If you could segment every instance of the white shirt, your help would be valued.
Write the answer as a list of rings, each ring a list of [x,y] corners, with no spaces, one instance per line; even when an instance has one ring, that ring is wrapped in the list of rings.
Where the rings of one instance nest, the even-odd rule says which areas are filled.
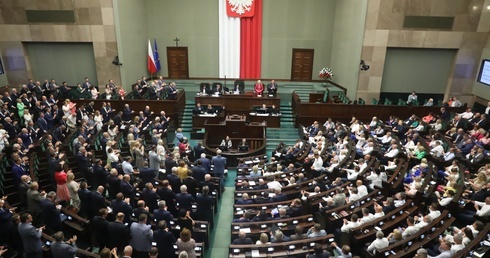
[[[367,195],[368,195],[368,191],[366,186],[364,185],[359,186],[357,187],[358,191],[358,194],[360,197],[361,198]]]
[[[387,247],[389,244],[389,242],[387,238],[384,238],[380,239],[376,238],[368,247],[367,250],[371,252],[376,251],[383,248]]]
[[[370,154],[374,149],[374,147],[372,146],[368,146],[370,145],[367,146],[363,148],[363,153],[362,151],[363,155],[365,155]]]
[[[481,207],[479,211],[476,212],[476,216],[477,215],[481,217],[486,217],[490,215],[490,205],[488,205],[484,202],[475,201],[475,205],[476,204]]]
[[[355,202],[356,201],[360,199],[360,198],[359,194],[350,194],[349,199],[349,203]]]
[[[442,213],[438,210],[430,210],[428,216],[431,217],[432,220],[434,220],[438,218],[441,214]]]
[[[402,234],[402,236],[404,239],[416,233],[419,229],[415,226],[408,226],[404,231]]]
[[[316,171],[320,171],[322,169],[323,161],[321,157],[317,157],[319,158],[315,158],[314,163],[312,165],[312,169]]]
[[[373,215],[374,219],[375,219],[385,216],[384,212],[382,211],[378,213],[376,213]]]
[[[347,179],[350,180],[356,180],[358,175],[361,172],[358,172],[353,169],[346,169],[347,175]]]
[[[422,229],[422,228],[427,226],[428,224],[428,223],[422,220],[423,221],[418,222],[420,223],[415,224],[415,226],[418,230]]]
[[[274,189],[274,190],[278,189],[282,189],[282,185],[277,181],[270,181],[272,182],[268,182],[267,185],[269,189]]]
[[[434,156],[439,157],[443,156],[444,152],[444,150],[443,146],[439,145],[432,148],[431,152]]]
[[[395,157],[398,153],[399,152],[398,148],[393,149],[393,147],[389,152],[385,154],[385,156],[391,158]]]
[[[463,249],[466,246],[463,244],[453,244],[451,247],[451,251],[453,251],[455,253]]]
[[[362,217],[361,220],[361,224],[363,224],[373,221],[375,219],[374,215],[369,213],[368,215]]]
[[[348,233],[350,230],[351,229],[359,226],[360,224],[359,222],[355,222],[349,221],[341,227],[341,232],[343,232]]]
[[[453,197],[446,197],[442,199],[439,202],[439,203],[441,206],[445,206],[449,205],[449,204],[453,199]]]
[[[403,205],[404,203],[405,205],[405,200],[394,200],[394,205],[395,207],[399,207]]]
[[[372,172],[368,177],[367,175],[366,179],[371,181],[370,187],[373,188],[374,188],[374,186],[378,187],[382,187],[382,178],[381,174],[379,175],[374,172]]]

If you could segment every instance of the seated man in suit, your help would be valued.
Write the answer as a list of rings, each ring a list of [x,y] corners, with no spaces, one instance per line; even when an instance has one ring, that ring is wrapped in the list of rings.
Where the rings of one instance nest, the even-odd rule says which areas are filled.
[[[196,106],[193,111],[194,116],[195,115],[199,115],[204,113],[205,111],[203,107],[200,106],[202,105],[198,102],[196,105]]]
[[[264,85],[259,79],[256,84],[254,86],[254,94],[257,96],[262,96],[264,91]]]
[[[248,237],[246,237],[246,233],[244,231],[240,231],[238,235],[238,239],[235,239],[232,244],[237,245],[244,245],[253,244],[253,241]]]
[[[223,91],[221,84],[217,83],[215,86],[214,88],[213,86],[212,94],[215,95],[222,95]]]
[[[277,93],[277,90],[278,86],[273,79],[272,81],[271,79],[271,84],[270,82],[267,86],[268,95],[273,95],[274,97]]]
[[[244,82],[241,80],[235,80],[233,90],[233,92],[238,93],[244,93]]]
[[[202,83],[201,82],[200,87],[199,93],[203,95],[211,94],[210,93],[209,84],[207,83]]]

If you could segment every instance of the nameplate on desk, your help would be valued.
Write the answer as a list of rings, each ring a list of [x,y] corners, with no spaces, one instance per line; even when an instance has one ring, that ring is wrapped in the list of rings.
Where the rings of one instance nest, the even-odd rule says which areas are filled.
[[[198,116],[203,117],[215,117],[218,115],[216,114],[201,114]]]

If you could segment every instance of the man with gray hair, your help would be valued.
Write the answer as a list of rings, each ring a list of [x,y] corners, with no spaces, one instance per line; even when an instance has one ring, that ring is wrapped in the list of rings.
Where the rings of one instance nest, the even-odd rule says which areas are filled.
[[[243,231],[239,231],[238,235],[238,239],[235,239],[232,244],[237,245],[244,245],[253,244],[253,241],[248,237],[246,237],[246,233]]]
[[[376,234],[376,239],[368,246],[367,250],[370,252],[375,253],[379,250],[388,246],[389,244],[388,238],[384,237],[384,233],[382,231],[378,231]]]
[[[40,202],[41,211],[41,215],[43,222],[46,226],[48,234],[62,230],[62,223],[60,217],[60,211],[61,205],[55,205],[56,198],[56,194],[53,190],[47,194],[45,199],[41,199]]]
[[[213,157],[210,163],[214,165],[214,169],[213,170],[214,176],[220,177],[220,182],[221,192],[223,192],[225,188],[224,187],[224,176],[226,164],[227,163],[226,158],[221,156],[222,152],[222,151],[218,149],[216,152],[216,156]]]
[[[77,253],[77,246],[76,244],[77,236],[75,235],[70,239],[65,242],[64,241],[64,233],[61,231],[59,231],[54,234],[54,240],[55,240],[52,244],[50,248],[52,254],[54,258],[74,258]]]
[[[192,207],[192,203],[196,201],[195,200],[192,196],[191,194],[187,193],[187,187],[186,185],[182,185],[180,188],[180,193],[176,194],[176,201],[179,207],[179,209],[184,209],[187,211],[191,211]]]
[[[416,254],[415,257],[420,258],[426,258],[428,257],[428,253],[426,249],[422,248],[418,249]]]

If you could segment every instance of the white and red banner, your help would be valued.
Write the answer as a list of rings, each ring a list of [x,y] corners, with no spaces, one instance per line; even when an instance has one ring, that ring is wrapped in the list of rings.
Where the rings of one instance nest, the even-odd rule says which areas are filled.
[[[247,79],[256,79],[261,77],[262,17],[262,0],[219,0],[219,40],[220,44],[219,51],[219,55],[220,77]]]

